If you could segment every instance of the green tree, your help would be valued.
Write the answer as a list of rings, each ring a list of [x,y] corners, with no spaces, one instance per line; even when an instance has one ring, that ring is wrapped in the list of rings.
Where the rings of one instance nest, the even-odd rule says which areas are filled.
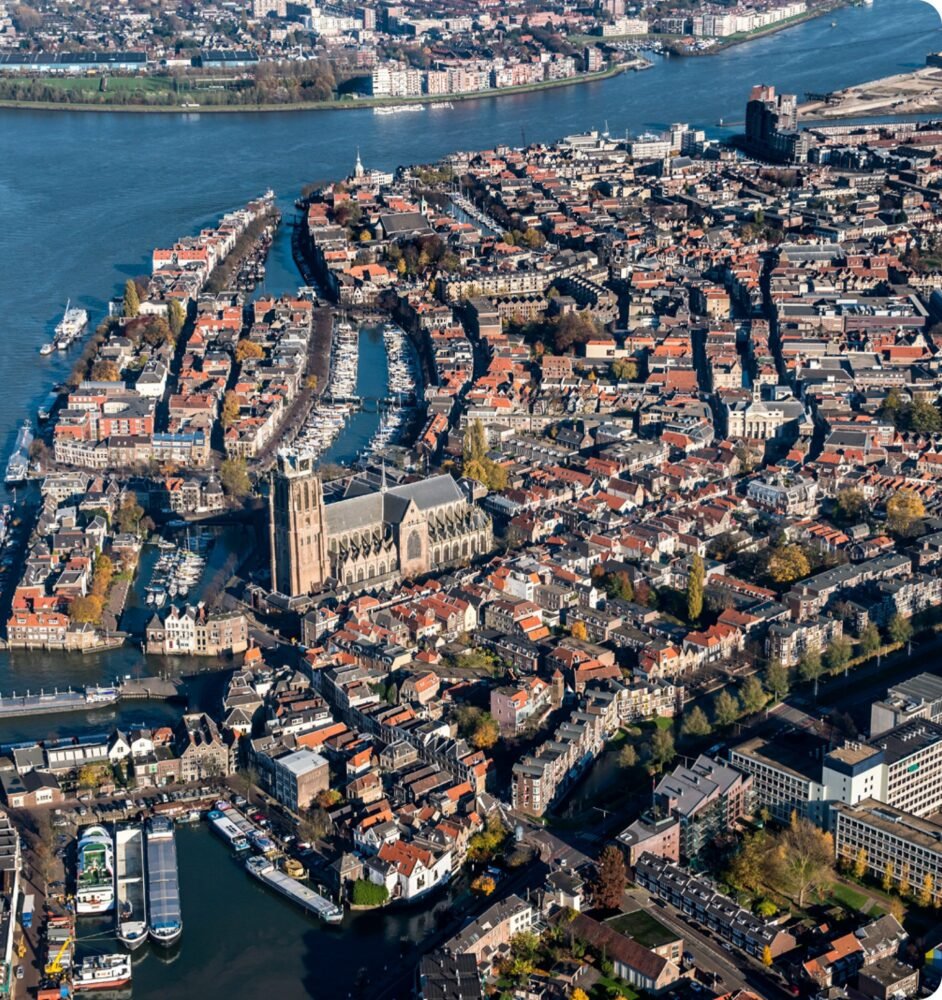
[[[221,483],[226,494],[234,499],[242,499],[250,493],[252,488],[244,459],[238,458],[228,458],[221,463],[219,475]]]
[[[851,658],[852,652],[852,643],[847,637],[841,636],[832,640],[825,652],[825,660],[827,667],[832,673],[838,672],[844,668]]]
[[[612,374],[616,380],[621,381],[635,382],[638,378],[638,366],[637,361],[631,358],[621,358],[614,361],[611,366]]]
[[[888,636],[893,643],[904,644],[908,642],[912,638],[913,630],[910,620],[897,613],[893,615],[888,624],[887,629]]]
[[[692,623],[699,621],[703,609],[704,583],[705,573],[703,559],[697,553],[692,560],[688,580],[686,597],[688,621]]]
[[[804,651],[801,656],[799,661],[798,668],[799,675],[801,679],[807,682],[813,681],[814,685],[814,694],[817,698],[819,681],[824,669],[821,656],[819,649],[809,648]]]
[[[388,901],[389,895],[388,890],[385,885],[377,884],[364,879],[357,879],[353,884],[351,892],[351,902],[357,906],[376,906],[381,905]]]
[[[870,622],[860,631],[859,644],[861,653],[866,656],[871,656],[881,647],[882,643],[881,637],[878,628],[874,623]]]
[[[638,762],[638,754],[634,745],[627,741],[618,752],[618,762],[620,767],[627,769],[635,767]]]
[[[766,673],[766,686],[773,699],[777,702],[782,700],[788,695],[790,688],[789,670],[778,660],[773,660],[769,663]]]
[[[723,689],[715,699],[713,707],[714,721],[717,726],[722,728],[730,726],[739,718],[741,710],[739,699],[734,695]]]
[[[706,715],[699,706],[694,706],[689,712],[685,714],[682,726],[682,731],[685,735],[698,736],[704,736],[709,734],[712,728]]]
[[[128,279],[125,284],[123,306],[124,316],[128,318],[133,318],[138,316],[140,311],[140,299],[136,283],[133,279]]]
[[[672,762],[676,754],[673,735],[670,730],[657,728],[653,733],[650,745],[650,765],[654,771],[659,771]]]
[[[186,321],[186,312],[184,307],[178,299],[172,299],[168,305],[168,324],[175,340],[179,339]]]
[[[740,690],[740,695],[744,712],[749,715],[760,711],[765,705],[768,700],[768,696],[757,676],[753,675],[746,679]]]

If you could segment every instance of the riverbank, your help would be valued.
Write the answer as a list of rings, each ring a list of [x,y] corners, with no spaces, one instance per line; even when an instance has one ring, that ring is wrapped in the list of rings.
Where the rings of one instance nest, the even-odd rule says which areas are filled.
[[[924,67],[915,71],[877,79],[828,94],[825,99],[805,103],[799,107],[799,117],[806,120],[824,121],[863,117],[874,117],[928,114],[942,111],[942,68]]]
[[[144,104],[140,105],[100,103],[0,100],[0,109],[43,111],[100,112],[198,115],[206,113],[258,113],[316,111],[358,110],[409,105],[423,105],[447,102],[464,102],[526,94],[607,80],[628,71],[638,71],[649,68],[652,63],[640,58],[594,73],[584,73],[571,77],[524,85],[458,94],[430,95],[408,98],[374,98],[368,97],[278,104],[244,105],[236,104],[202,105],[191,103],[172,105]]]

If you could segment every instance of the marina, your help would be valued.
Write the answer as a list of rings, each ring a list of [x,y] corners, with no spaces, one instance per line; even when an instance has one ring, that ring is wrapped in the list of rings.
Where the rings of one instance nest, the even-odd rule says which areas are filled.
[[[245,868],[251,875],[301,907],[308,912],[331,924],[341,923],[343,916],[342,908],[280,870],[268,859],[258,856],[249,858],[245,862]]]
[[[146,888],[144,866],[144,831],[141,825],[117,828],[115,839],[117,901],[116,912],[117,938],[124,946],[132,950],[141,946],[147,939]]]
[[[182,920],[176,850],[173,825],[168,818],[157,816],[148,820],[146,836],[148,933],[152,941],[162,946],[167,947],[177,942],[182,934]]]
[[[88,826],[82,833],[77,844],[76,887],[76,912],[80,915],[94,915],[110,912],[114,905],[114,844],[111,836],[103,826]]]

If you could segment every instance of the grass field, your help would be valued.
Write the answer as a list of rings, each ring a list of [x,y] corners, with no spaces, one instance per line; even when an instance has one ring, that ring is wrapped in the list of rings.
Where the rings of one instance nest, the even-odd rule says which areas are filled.
[[[632,938],[645,948],[652,949],[677,940],[677,936],[647,912],[640,910],[632,912],[621,914],[606,921],[616,931]]]
[[[843,883],[837,883],[832,888],[830,895],[831,898],[846,908],[860,912],[866,907],[869,897],[863,893]]]
[[[168,93],[172,88],[170,80],[164,77],[138,76],[118,77],[108,77],[106,93]],[[42,84],[58,90],[73,91],[91,94],[99,93],[100,87],[100,77],[57,77],[51,76],[42,80]]]

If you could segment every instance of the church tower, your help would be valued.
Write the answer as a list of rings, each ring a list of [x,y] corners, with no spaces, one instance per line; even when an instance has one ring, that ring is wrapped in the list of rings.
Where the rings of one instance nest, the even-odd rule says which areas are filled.
[[[271,475],[269,505],[272,590],[290,597],[302,596],[318,590],[329,576],[325,514],[322,485],[316,472],[313,455],[309,452],[284,449],[278,452],[276,467]]]

